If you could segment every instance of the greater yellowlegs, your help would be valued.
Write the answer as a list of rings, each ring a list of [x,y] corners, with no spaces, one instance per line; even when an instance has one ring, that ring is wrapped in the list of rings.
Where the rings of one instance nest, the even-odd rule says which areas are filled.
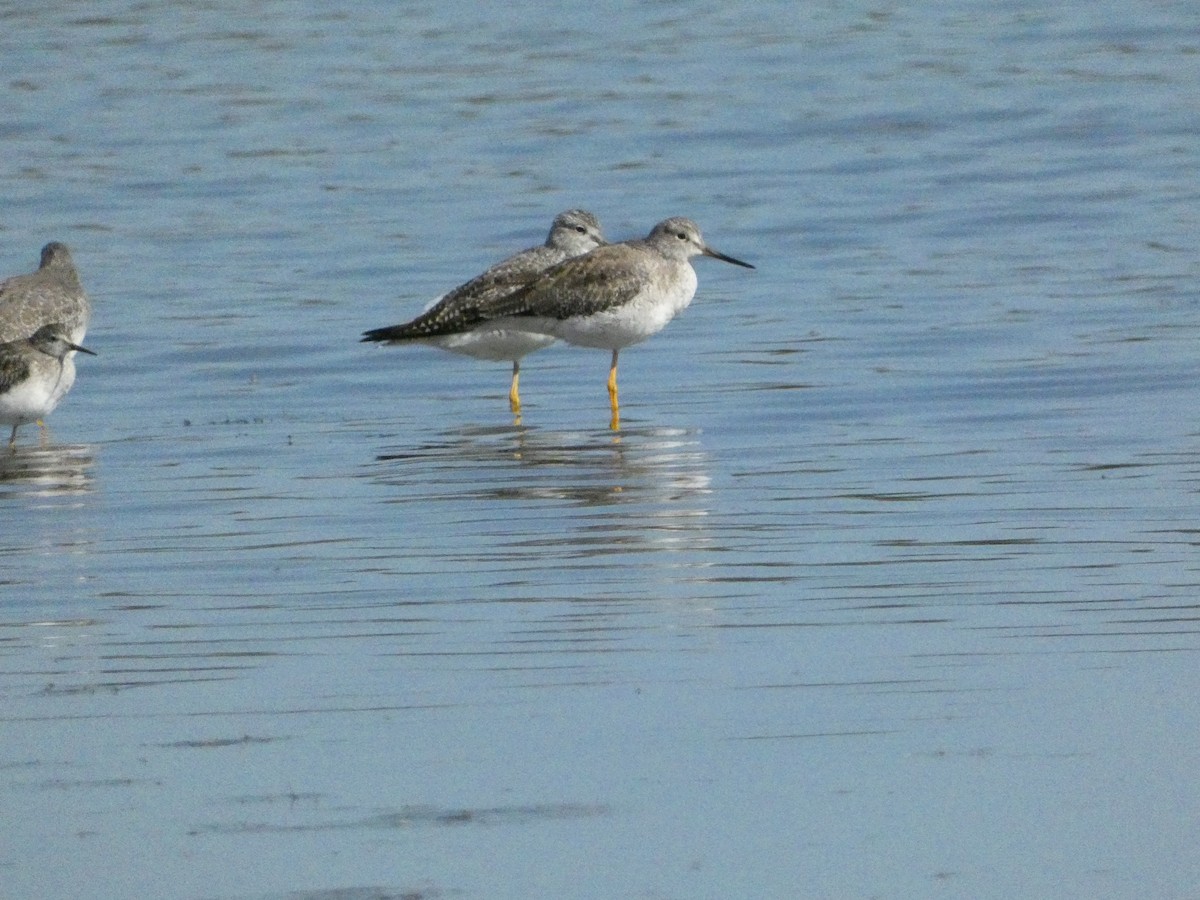
[[[542,332],[576,345],[612,350],[608,387],[614,430],[619,426],[617,367],[619,350],[653,336],[691,302],[697,287],[697,277],[689,259],[700,254],[751,269],[752,265],[714,250],[706,244],[697,225],[692,220],[676,217],[657,223],[646,238],[607,245],[556,265],[523,287],[486,304],[483,315],[526,322],[530,330]]]
[[[584,210],[572,209],[559,214],[554,220],[545,244],[522,251],[496,264],[478,276],[435,300],[421,315],[407,323],[366,331],[361,341],[390,343],[421,342],[480,359],[512,362],[512,376],[509,397],[513,412],[520,411],[519,383],[520,360],[529,353],[550,345],[555,337],[525,330],[520,322],[509,319],[485,319],[479,314],[482,307],[508,294],[551,266],[605,244],[599,223],[594,215]]]
[[[66,356],[76,351],[96,355],[91,351],[69,340],[66,327],[59,323],[45,324],[30,336],[0,344],[0,423],[13,425],[9,445],[15,446],[18,426],[40,420],[54,410],[73,382],[75,371]]]
[[[0,342],[27,338],[43,325],[56,322],[63,327],[69,340],[76,343],[83,341],[90,318],[90,303],[83,289],[68,247],[61,242],[50,242],[42,248],[39,268],[32,273],[13,276],[0,283]]]

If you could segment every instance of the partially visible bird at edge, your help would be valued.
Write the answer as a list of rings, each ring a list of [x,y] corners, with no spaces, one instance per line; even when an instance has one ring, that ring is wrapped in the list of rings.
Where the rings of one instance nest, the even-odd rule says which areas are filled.
[[[74,366],[68,367],[68,355],[77,352],[94,355],[92,351],[70,340],[67,327],[60,323],[51,323],[42,326],[29,337],[0,343],[0,423],[13,425],[8,446],[15,447],[18,430],[21,425],[40,421],[55,409],[70,387],[74,376]]]
[[[9,277],[0,283],[0,343],[30,337],[42,325],[54,323],[64,326],[71,342],[79,343],[84,339],[90,318],[91,307],[68,248],[65,244],[55,241],[42,247],[39,268],[34,272]]]

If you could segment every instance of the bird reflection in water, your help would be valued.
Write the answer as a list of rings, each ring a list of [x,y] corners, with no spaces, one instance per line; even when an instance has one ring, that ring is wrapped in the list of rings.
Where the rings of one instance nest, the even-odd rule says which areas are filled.
[[[555,432],[517,427],[455,429],[418,446],[381,452],[369,475],[382,483],[412,487],[419,482],[428,492],[425,497],[460,496],[467,491],[479,499],[565,500],[587,505],[659,501],[669,503],[702,497],[710,493],[709,461],[696,432],[662,427],[628,428],[618,434],[587,432]]]
[[[92,470],[95,460],[93,447],[85,444],[54,444],[44,432],[39,446],[20,446],[0,454],[0,498],[13,495],[42,496],[71,495],[89,493],[94,489]]]

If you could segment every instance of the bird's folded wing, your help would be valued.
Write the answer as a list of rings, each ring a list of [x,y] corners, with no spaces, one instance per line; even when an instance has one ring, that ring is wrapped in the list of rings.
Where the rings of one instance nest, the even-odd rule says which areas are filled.
[[[568,260],[548,270],[530,284],[486,304],[481,311],[485,317],[527,316],[562,319],[590,315],[628,303],[646,286],[643,268],[627,256],[621,259],[622,265],[614,265],[603,247],[586,255]]]

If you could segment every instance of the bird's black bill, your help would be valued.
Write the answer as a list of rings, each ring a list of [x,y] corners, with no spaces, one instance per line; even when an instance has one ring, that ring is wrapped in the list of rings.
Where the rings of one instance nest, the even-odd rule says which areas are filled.
[[[735,258],[719,252],[706,246],[703,251],[704,255],[739,266],[751,269],[756,269],[753,265]]]
[[[90,355],[97,355],[95,352],[80,345],[71,343],[67,345],[73,350],[84,353]]]

